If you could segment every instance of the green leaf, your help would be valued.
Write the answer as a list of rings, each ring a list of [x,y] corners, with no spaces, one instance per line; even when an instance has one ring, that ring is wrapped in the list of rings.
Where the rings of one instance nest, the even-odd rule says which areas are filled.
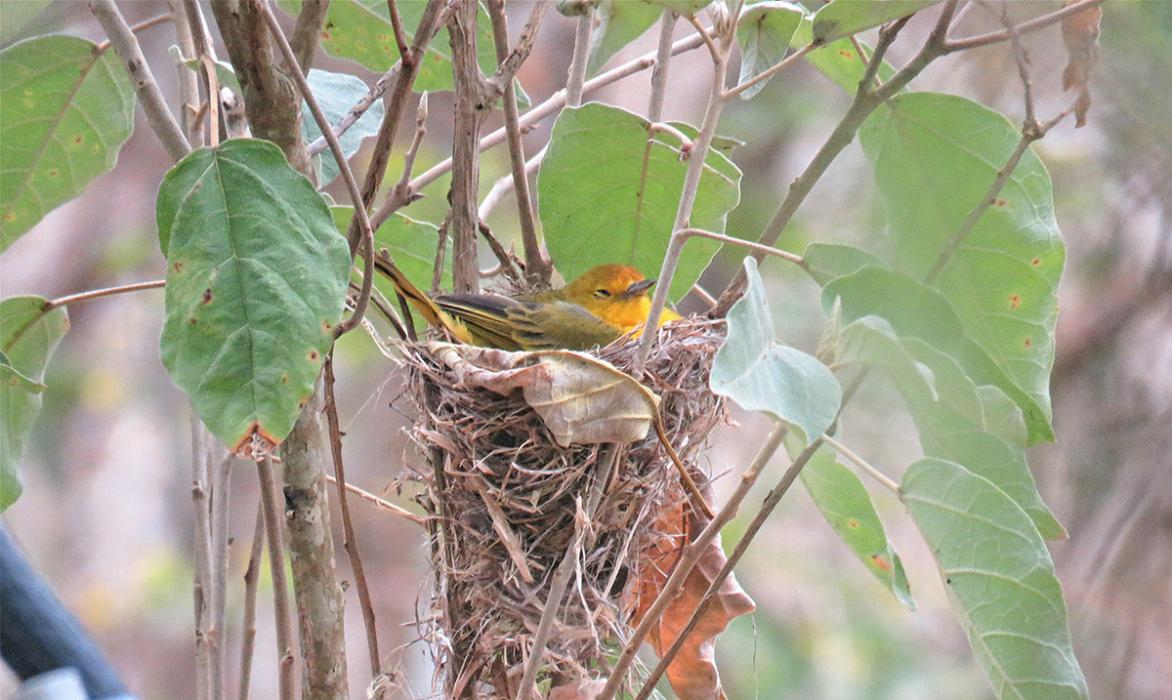
[[[235,71],[231,64],[224,61],[215,60],[214,63],[217,80],[221,87],[228,86],[239,93],[241,89]],[[177,62],[198,73],[202,64],[199,58],[187,58],[182,55],[180,48],[176,45],[171,45],[168,49],[169,55]]]
[[[349,111],[351,107],[369,92],[367,85],[360,79],[352,75],[312,69],[307,76],[311,91],[330,124],[337,124]],[[339,139],[339,143],[347,159],[359,150],[364,139],[377,133],[383,118],[384,109],[382,101],[378,99]],[[340,171],[332,153],[328,149],[313,158],[318,172],[318,184],[323,187],[337,177]],[[321,132],[307,104],[302,104],[302,121],[304,138],[307,143],[317,139]]]
[[[322,48],[331,55],[352,60],[375,72],[384,73],[400,59],[386,0],[333,0],[329,5],[321,40]],[[444,26],[428,43],[413,86],[416,91],[440,91],[453,89],[449,34]],[[482,6],[478,14],[477,47],[478,63],[486,76],[495,73],[497,66],[491,23]],[[418,0],[410,2],[398,2],[398,7],[408,42],[412,39],[427,3]],[[282,0],[281,5],[294,15],[300,11],[301,0]]]
[[[814,357],[775,342],[773,324],[763,284],[754,259],[746,258],[744,262],[747,284],[745,295],[731,308],[728,317],[728,336],[714,359],[709,385],[713,392],[730,398],[744,409],[766,411],[802,434],[804,444],[822,435],[835,419],[841,400],[841,387],[829,369]]]
[[[688,164],[680,159],[679,141],[669,135],[656,134],[650,156],[641,204],[638,195],[643,177],[643,156],[648,137],[649,122],[636,114],[600,103],[590,103],[563,111],[554,125],[548,152],[538,175],[539,212],[548,247],[556,267],[569,280],[598,263],[631,263],[650,276],[659,270],[668,245]],[[724,229],[726,215],[738,204],[741,172],[724,154],[710,150],[700,182],[691,221],[693,226],[719,232]],[[714,241],[695,239],[687,242],[670,289],[673,300],[681,297],[691,288],[720,245]]]
[[[818,449],[800,473],[802,482],[818,509],[838,535],[871,573],[909,610],[914,610],[915,606],[902,562],[888,538],[868,492],[860,479],[852,470],[838,462],[833,451],[828,447],[824,446]],[[791,456],[796,452],[791,449]]]
[[[1016,400],[1027,416],[1031,440],[1052,439],[1049,377],[1054,358],[1057,289],[1065,254],[1054,213],[1050,178],[1042,162],[1028,150],[1000,193],[971,230],[934,284],[955,310],[973,344],[981,350],[964,363],[985,383],[995,384]],[[871,160],[893,240],[896,267],[922,279],[973,208],[979,204],[1021,138],[1017,128],[1003,116],[969,100],[943,94],[911,93],[894,97],[882,114],[876,113],[860,129],[860,139],[867,157]]]
[[[738,82],[743,83],[757,76],[784,58],[794,33],[804,16],[801,8],[788,2],[768,1],[748,6],[742,13],[736,32],[736,36],[741,52],[741,64]],[[741,99],[748,100],[763,89],[769,81],[763,81],[741,93]]]
[[[594,24],[591,33],[588,69],[592,74],[606,63],[612,56],[644,33],[662,16],[663,9],[643,0],[602,0],[595,9]]]
[[[813,20],[813,35],[819,42],[826,42],[845,37],[905,16],[937,3],[942,0],[855,0],[833,2],[824,6],[815,13]]]
[[[916,424],[926,456],[955,461],[992,482],[1024,509],[1044,537],[1055,540],[1065,537],[1065,531],[1039,495],[1024,454],[1025,428],[1021,412],[1003,393],[993,387],[976,387],[954,360],[917,337],[898,337],[887,320],[869,315],[850,324],[840,333],[838,362],[846,364],[858,363],[882,369],[903,397]]]
[[[847,37],[832,42],[807,54],[806,59],[809,63],[843,89],[853,94],[857,89],[864,73],[866,60],[870,55],[870,48],[860,40],[859,44],[864,50],[864,57],[860,57],[853,43]],[[804,17],[791,40],[791,47],[796,49],[809,45],[813,40],[813,24],[811,19]],[[884,82],[894,75],[895,69],[884,60],[878,71],[878,78]]]
[[[1072,649],[1065,604],[1049,553],[1026,513],[995,485],[956,464],[938,459],[924,459],[912,465],[904,476],[901,488],[905,505],[932,550],[951,601],[976,655],[998,698],[1060,700],[1089,698],[1086,683]]]
[[[885,263],[876,255],[866,250],[846,245],[814,242],[808,245],[802,256],[807,271],[820,285],[826,285],[830,280],[855,273],[865,267],[884,267]]]
[[[645,0],[650,3],[675,12],[682,15],[691,15],[706,7],[714,1],[712,0]]]
[[[824,286],[822,302],[825,309],[829,309],[835,298],[842,298],[843,320],[849,322],[872,314],[888,320],[899,336],[922,338],[933,347],[955,359],[974,383],[996,386],[1013,400],[1023,411],[1031,442],[1052,439],[1053,434],[1049,424],[1048,401],[1044,406],[1015,382],[993,359],[988,352],[968,335],[969,326],[963,323],[950,302],[937,290],[927,286],[902,273],[876,267],[867,267],[849,275],[834,279]]]
[[[166,175],[158,193],[157,214],[161,245],[168,262],[164,326],[161,343],[162,361],[177,385],[186,392],[210,431],[233,449],[245,448],[254,434],[275,445],[285,438],[310,394],[341,314],[350,266],[347,242],[335,227],[325,202],[309,181],[290,167],[279,148],[267,141],[242,139],[226,141],[217,149],[202,148],[187,156]]]
[[[79,194],[94,178],[110,170],[133,128],[135,96],[128,77],[113,52],[97,53],[94,43],[70,36],[45,36],[19,42],[0,52],[0,163],[0,252],[55,208]]]
[[[32,296],[19,296],[0,300],[0,351],[5,359],[0,365],[0,511],[7,509],[20,495],[19,465],[24,448],[42,403],[44,371],[57,346],[69,327],[68,315],[63,307],[45,311],[48,299]]]

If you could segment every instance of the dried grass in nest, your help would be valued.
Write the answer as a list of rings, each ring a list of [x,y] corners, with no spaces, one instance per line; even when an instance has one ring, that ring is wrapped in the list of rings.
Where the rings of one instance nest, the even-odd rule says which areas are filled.
[[[458,385],[453,372],[435,360],[423,346],[413,346],[405,356],[410,369],[409,389],[421,415],[411,435],[432,466],[414,475],[428,487],[424,506],[444,519],[446,537],[433,542],[433,562],[440,585],[436,605],[447,641],[448,677],[484,692],[480,697],[504,697],[518,679],[547,598],[550,580],[575,532],[575,518],[582,518],[587,491],[603,450],[601,445],[558,446],[541,420],[517,392],[509,396]],[[622,647],[632,612],[630,590],[640,578],[640,554],[665,537],[650,528],[657,512],[684,499],[677,472],[652,430],[644,440],[630,445],[611,476],[601,504],[589,523],[589,531],[547,649],[544,666],[548,673],[570,678],[605,675],[605,656]],[[708,480],[695,462],[705,447],[708,433],[726,416],[725,402],[707,389],[713,357],[723,338],[723,322],[694,320],[662,328],[647,365],[643,383],[661,397],[660,410],[667,435],[698,483]],[[604,347],[597,355],[623,370],[630,369],[637,351],[637,341]],[[442,475],[433,470],[442,462]]]

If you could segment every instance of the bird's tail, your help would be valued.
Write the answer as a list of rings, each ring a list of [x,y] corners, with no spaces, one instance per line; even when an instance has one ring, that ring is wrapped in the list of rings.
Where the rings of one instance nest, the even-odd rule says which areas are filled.
[[[389,260],[381,256],[375,255],[375,266],[390,279],[396,290],[424,319],[429,326],[442,329],[454,338],[464,342],[470,342],[468,331],[464,326],[441,309],[429,295],[414,284]]]

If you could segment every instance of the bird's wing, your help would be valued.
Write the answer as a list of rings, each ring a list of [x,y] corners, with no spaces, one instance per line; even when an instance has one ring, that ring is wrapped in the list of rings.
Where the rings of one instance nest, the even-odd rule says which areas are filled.
[[[476,344],[508,350],[522,350],[522,346],[514,337],[513,327],[509,311],[519,303],[507,297],[487,294],[449,294],[435,297],[435,301],[438,307],[462,323],[467,328]]]
[[[582,350],[610,343],[620,335],[619,330],[575,304],[562,301],[519,301],[503,296],[484,294],[453,294],[436,297],[435,302],[444,311],[464,324],[477,344],[509,350],[569,349]]]

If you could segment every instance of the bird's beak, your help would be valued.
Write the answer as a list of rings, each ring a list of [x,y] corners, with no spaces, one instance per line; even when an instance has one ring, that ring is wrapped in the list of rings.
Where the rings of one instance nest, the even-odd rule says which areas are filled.
[[[622,297],[627,298],[633,298],[642,295],[656,283],[656,279],[650,279],[633,283],[623,292]]]

